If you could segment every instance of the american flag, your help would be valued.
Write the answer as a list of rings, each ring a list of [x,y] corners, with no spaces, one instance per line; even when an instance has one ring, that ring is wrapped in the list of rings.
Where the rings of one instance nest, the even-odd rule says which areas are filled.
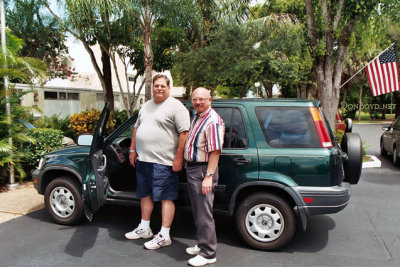
[[[391,47],[367,65],[367,71],[369,82],[373,96],[376,96],[389,93],[396,91],[399,91],[400,87],[399,83],[399,79],[398,66],[395,52],[394,47]]]

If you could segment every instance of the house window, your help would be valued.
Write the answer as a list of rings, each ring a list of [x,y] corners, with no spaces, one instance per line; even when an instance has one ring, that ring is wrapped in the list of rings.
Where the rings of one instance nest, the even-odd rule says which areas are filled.
[[[45,91],[44,94],[44,98],[47,100],[51,100],[58,99],[58,94],[57,92]]]
[[[130,82],[134,82],[135,80],[136,79],[132,76],[129,76],[128,79]]]
[[[79,100],[79,93],[68,93],[68,100]]]
[[[45,91],[44,94],[44,98],[47,100],[79,100],[79,93],[73,93],[59,92]]]

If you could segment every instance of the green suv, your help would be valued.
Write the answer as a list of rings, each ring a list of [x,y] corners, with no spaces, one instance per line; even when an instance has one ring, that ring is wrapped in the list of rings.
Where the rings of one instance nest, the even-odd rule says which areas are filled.
[[[249,245],[255,248],[265,250],[276,250],[287,244],[292,238],[298,226],[305,231],[308,217],[312,215],[335,213],[345,208],[349,201],[351,193],[351,184],[356,184],[360,178],[362,161],[361,142],[359,135],[351,132],[350,126],[339,145],[322,112],[318,101],[286,99],[250,99],[246,100],[214,100],[212,106],[224,120],[226,127],[223,150],[219,162],[219,183],[215,190],[214,211],[234,216],[239,236]],[[130,204],[140,202],[136,195],[136,181],[135,168],[129,163],[128,154],[134,122],[138,116],[134,115],[106,137],[105,128],[110,111],[107,104],[100,117],[95,133],[91,135],[82,135],[78,137],[77,146],[66,147],[49,153],[41,159],[38,169],[33,173],[34,183],[37,191],[45,196],[45,203],[49,214],[55,222],[68,225],[75,224],[84,216],[91,221],[94,212],[106,203]],[[190,206],[185,175],[182,171],[180,178],[180,194],[176,206]],[[193,116],[194,113],[190,103],[185,103]]]

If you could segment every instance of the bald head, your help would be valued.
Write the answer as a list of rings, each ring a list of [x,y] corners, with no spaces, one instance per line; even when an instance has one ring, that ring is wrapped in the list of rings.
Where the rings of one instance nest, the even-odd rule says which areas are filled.
[[[192,99],[193,97],[193,96],[195,93],[198,94],[205,96],[209,98],[211,98],[210,90],[207,89],[203,87],[199,87],[195,89],[192,94]]]
[[[202,113],[206,111],[210,108],[212,99],[211,96],[210,91],[207,89],[203,87],[199,87],[195,89],[192,94],[192,100],[193,106],[197,112],[198,113]]]

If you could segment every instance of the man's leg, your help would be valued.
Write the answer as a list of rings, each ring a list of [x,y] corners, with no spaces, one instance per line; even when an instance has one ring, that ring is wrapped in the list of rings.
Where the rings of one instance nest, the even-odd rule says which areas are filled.
[[[163,200],[161,201],[162,205],[162,226],[166,228],[170,228],[171,227],[175,212],[175,206],[173,201],[171,200]]]
[[[141,218],[146,221],[150,221],[151,216],[154,206],[154,202],[153,204],[152,197],[150,196],[146,196],[148,197],[141,198]]]

